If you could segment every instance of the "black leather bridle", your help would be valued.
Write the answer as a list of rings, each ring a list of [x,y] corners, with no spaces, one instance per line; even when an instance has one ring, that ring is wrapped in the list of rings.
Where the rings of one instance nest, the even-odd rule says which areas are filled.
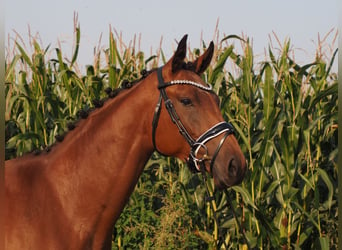
[[[205,162],[210,159],[210,169],[212,173],[212,171],[216,158],[224,142],[229,135],[234,133],[234,127],[229,123],[224,121],[218,123],[212,127],[202,134],[199,138],[195,140],[189,133],[182,122],[176,111],[172,102],[169,98],[167,94],[165,89],[170,86],[177,85],[190,85],[201,89],[205,91],[212,91],[211,85],[204,86],[204,85],[191,81],[187,80],[176,80],[168,82],[164,82],[162,74],[162,67],[157,69],[158,82],[158,88],[160,91],[160,95],[155,109],[154,116],[152,123],[152,137],[153,143],[155,150],[162,154],[158,149],[156,143],[155,139],[156,129],[157,128],[160,115],[162,99],[173,123],[178,127],[179,131],[188,143],[191,149],[189,155],[188,161],[188,165],[192,170],[196,170],[200,172],[205,171]],[[209,141],[224,133],[223,137],[220,141],[212,157],[208,157],[208,150],[205,144]],[[197,158],[197,155],[201,147],[205,152],[201,159]]]

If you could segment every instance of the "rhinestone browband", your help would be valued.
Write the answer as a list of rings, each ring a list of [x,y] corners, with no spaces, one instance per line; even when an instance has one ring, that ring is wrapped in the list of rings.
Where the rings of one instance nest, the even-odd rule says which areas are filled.
[[[203,86],[203,85],[193,81],[187,80],[175,80],[171,81],[165,84],[168,86],[173,85],[191,85],[199,88],[206,91],[210,91],[212,90],[212,86],[209,84],[206,85],[208,86]]]

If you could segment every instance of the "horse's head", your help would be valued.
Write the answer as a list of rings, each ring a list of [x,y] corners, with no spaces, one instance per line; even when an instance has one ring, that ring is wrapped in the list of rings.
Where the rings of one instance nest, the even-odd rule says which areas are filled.
[[[166,155],[174,156],[187,161],[190,168],[199,171],[207,171],[213,175],[215,186],[220,189],[241,183],[246,170],[246,161],[234,135],[234,129],[230,124],[224,121],[219,108],[219,97],[211,90],[211,86],[205,83],[200,76],[206,69],[210,63],[213,55],[214,47],[212,41],[204,54],[199,57],[196,61],[185,63],[184,61],[186,54],[186,35],[179,43],[176,51],[172,58],[162,67],[158,69],[157,73],[158,77],[158,87],[160,91],[160,96],[158,104],[155,111],[153,122],[153,141],[155,149]]]

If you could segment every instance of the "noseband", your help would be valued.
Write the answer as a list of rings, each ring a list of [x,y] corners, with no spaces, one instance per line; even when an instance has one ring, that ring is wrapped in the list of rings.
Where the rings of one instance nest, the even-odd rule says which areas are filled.
[[[229,135],[234,133],[234,127],[229,123],[225,122],[220,122],[213,126],[201,135],[197,140],[193,139],[181,121],[176,111],[172,102],[169,98],[167,94],[165,89],[170,86],[177,85],[188,85],[193,86],[205,91],[209,92],[213,91],[211,85],[204,86],[204,85],[191,81],[187,80],[177,80],[168,82],[164,82],[162,74],[162,67],[157,69],[158,83],[158,89],[160,90],[160,94],[158,102],[156,106],[152,123],[152,137],[153,143],[155,150],[161,153],[157,148],[155,138],[156,128],[157,128],[160,115],[162,99],[164,103],[167,110],[173,123],[178,127],[179,131],[188,143],[191,149],[189,155],[188,164],[191,169],[196,170],[200,172],[205,171],[205,162],[210,159],[210,169],[211,173],[217,156],[224,142]],[[212,157],[208,156],[208,150],[206,146],[207,142],[222,134],[225,133],[223,137],[220,141]],[[200,159],[196,156],[201,148],[206,152],[203,155]]]

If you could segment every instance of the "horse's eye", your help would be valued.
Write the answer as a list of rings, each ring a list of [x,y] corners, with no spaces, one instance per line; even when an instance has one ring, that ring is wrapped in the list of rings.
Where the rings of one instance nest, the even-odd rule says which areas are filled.
[[[180,101],[184,106],[188,106],[192,105],[192,101],[188,98],[182,98]]]

